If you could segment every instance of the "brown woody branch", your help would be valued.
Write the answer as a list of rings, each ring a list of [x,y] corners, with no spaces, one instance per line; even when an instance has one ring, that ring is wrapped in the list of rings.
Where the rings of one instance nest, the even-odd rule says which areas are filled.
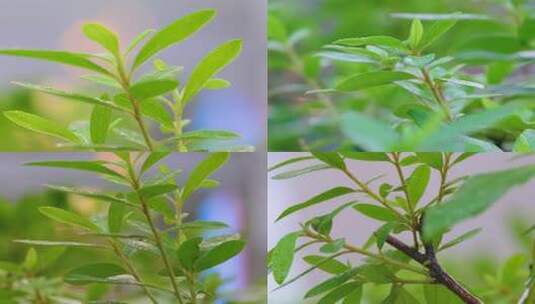
[[[429,275],[438,283],[444,286],[454,293],[467,304],[482,304],[482,301],[472,294],[464,287],[461,285],[442,268],[438,261],[433,247],[429,245],[425,245],[425,255],[414,248],[407,245],[401,241],[391,236],[389,236],[386,241],[390,245],[404,253],[425,267],[429,270]]]

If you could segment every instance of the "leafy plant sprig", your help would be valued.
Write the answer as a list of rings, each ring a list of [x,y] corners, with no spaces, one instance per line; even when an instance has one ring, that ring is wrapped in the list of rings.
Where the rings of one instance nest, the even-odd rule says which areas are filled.
[[[290,165],[300,167],[275,174],[272,179],[281,180],[328,170],[334,170],[345,176],[351,182],[352,186],[337,186],[284,210],[276,221],[280,221],[303,210],[322,204],[334,199],[346,199],[345,203],[333,208],[331,212],[313,217],[301,224],[301,229],[283,236],[269,254],[268,265],[279,288],[287,286],[314,271],[320,270],[328,274],[329,278],[307,291],[305,298],[319,297],[318,303],[360,303],[363,297],[363,285],[390,285],[390,292],[383,303],[419,303],[422,297],[428,303],[486,303],[500,294],[490,292],[477,294],[475,286],[469,287],[455,279],[444,267],[438,258],[438,254],[462,243],[477,235],[482,229],[474,229],[448,240],[448,233],[457,224],[482,213],[512,188],[527,182],[535,177],[535,167],[531,165],[523,167],[453,179],[449,171],[473,155],[472,153],[457,154],[447,153],[380,153],[328,152],[292,158],[274,166],[269,171],[278,170]],[[345,239],[334,235],[332,230],[337,216],[350,209],[379,222],[380,226],[362,247],[352,244]],[[398,180],[393,184],[385,182],[375,186],[383,175],[368,180],[363,176],[357,176],[346,164],[352,160],[387,163]],[[514,296],[519,300],[522,289],[509,278],[521,270],[523,259],[515,257],[501,273],[509,273],[508,278],[496,281],[509,291],[508,297]],[[307,248],[318,247],[319,255],[308,255],[303,258],[310,268],[288,280],[295,255]],[[357,265],[349,261],[343,262],[340,257],[365,256],[364,260]],[[440,181],[437,190],[430,189],[430,178],[436,174]],[[414,295],[408,286],[419,286],[423,292],[418,295]],[[403,241],[399,236],[410,235],[411,243]]]
[[[241,253],[247,243],[237,234],[204,238],[204,232],[228,228],[225,223],[212,221],[186,220],[188,216],[184,211],[184,207],[191,195],[200,189],[217,187],[218,182],[209,177],[229,160],[229,153],[210,154],[193,169],[184,185],[176,185],[175,178],[181,172],[162,166],[157,175],[149,175],[149,170],[169,154],[162,152],[155,152],[147,155],[117,152],[117,160],[106,161],[94,160],[69,160],[32,162],[29,166],[70,169],[96,174],[113,183],[120,185],[125,190],[115,193],[88,191],[83,189],[59,186],[49,186],[54,189],[67,193],[98,200],[108,205],[107,216],[88,217],[60,208],[47,206],[38,209],[42,214],[60,224],[73,227],[82,239],[74,241],[66,240],[15,240],[15,242],[33,246],[46,247],[76,248],[107,251],[114,256],[114,260],[103,263],[85,263],[65,274],[64,281],[75,286],[84,286],[95,283],[113,286],[126,286],[137,287],[151,303],[160,303],[165,300],[180,303],[212,303],[221,298],[218,289],[224,281],[217,274],[201,275]],[[151,269],[142,268],[137,259],[141,255],[151,255]]]
[[[63,147],[100,150],[105,149],[151,150],[206,151],[252,150],[250,146],[240,146],[231,143],[240,136],[233,132],[221,130],[202,130],[184,131],[191,121],[184,116],[185,109],[202,90],[217,90],[229,87],[230,83],[226,80],[214,77],[239,56],[242,48],[242,41],[238,39],[228,41],[220,45],[207,54],[193,69],[189,78],[183,85],[177,79],[184,69],[180,66],[171,66],[160,59],[155,59],[153,70],[141,76],[135,76],[142,66],[162,51],[189,38],[209,23],[217,13],[213,10],[209,9],[192,13],[177,20],[159,31],[146,30],[133,40],[128,47],[122,48],[117,34],[100,24],[92,23],[84,25],[83,34],[102,48],[104,53],[92,54],[63,51],[8,49],[0,50],[0,55],[24,57],[54,62],[87,70],[95,74],[85,76],[82,78],[105,88],[99,97],[64,91],[50,87],[16,82],[14,83],[29,89],[64,98],[93,105],[90,121],[76,122],[66,127],[54,121],[33,114],[20,111],[8,111],[4,113],[7,118],[21,127],[60,139]],[[163,140],[156,140],[150,133],[147,119],[155,122],[166,136]],[[123,117],[132,119],[138,128],[138,132],[121,126]],[[136,54],[135,49],[147,39]],[[118,138],[110,139],[110,133]],[[120,117],[114,117],[113,113],[117,113]]]
[[[522,17],[512,26],[517,35],[484,34],[461,46],[458,51],[442,58],[429,50],[461,20],[492,20],[488,16],[455,13],[451,14],[393,14],[397,18],[414,18],[408,36],[405,40],[385,35],[340,39],[324,46],[323,51],[302,55],[297,50],[298,43],[307,37],[303,30],[289,34],[283,22],[274,15],[269,17],[270,49],[273,54],[281,54],[287,58],[289,72],[301,76],[303,85],[296,84],[273,87],[271,95],[274,102],[270,127],[274,142],[292,136],[298,138],[302,149],[315,150],[414,151],[490,151],[513,150],[520,152],[533,150],[533,110],[525,101],[534,95],[529,75],[513,84],[507,82],[511,75],[533,60],[528,51],[535,36],[527,30],[534,20],[531,16]],[[282,102],[283,96],[304,92],[307,104],[299,103],[300,108],[294,115],[282,114],[292,109]],[[305,128],[294,118],[303,116],[309,126]],[[500,36],[504,42],[501,46],[492,47]],[[428,27],[418,18],[435,21]],[[485,74],[465,67],[474,66]],[[292,127],[294,132],[281,132]],[[373,116],[383,116],[379,120]],[[383,99],[400,100],[395,102]]]

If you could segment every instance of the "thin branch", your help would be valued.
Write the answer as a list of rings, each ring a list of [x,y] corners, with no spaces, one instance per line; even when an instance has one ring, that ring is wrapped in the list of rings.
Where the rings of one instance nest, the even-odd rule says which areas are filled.
[[[389,236],[386,241],[387,243],[409,256],[414,260],[426,267],[429,271],[429,275],[438,283],[444,286],[454,293],[467,304],[482,304],[482,301],[472,294],[445,271],[438,262],[434,249],[431,245],[426,245],[425,248],[426,253],[424,254],[408,246],[399,240],[391,236]]]

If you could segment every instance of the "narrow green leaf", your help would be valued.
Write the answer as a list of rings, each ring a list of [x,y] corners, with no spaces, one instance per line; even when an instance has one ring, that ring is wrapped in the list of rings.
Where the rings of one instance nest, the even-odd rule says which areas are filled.
[[[199,30],[215,16],[215,11],[210,9],[208,10],[202,10],[188,15],[174,22],[165,28],[156,33],[142,48],[136,58],[133,67],[136,68],[145,62],[154,55],[174,44],[178,43],[192,35]]]
[[[473,176],[468,178],[458,191],[446,202],[440,205],[429,208],[425,214],[423,222],[423,235],[425,240],[430,241],[458,223],[464,220],[478,215],[490,207],[496,201],[506,193],[516,186],[522,185],[535,176],[535,166],[527,166],[518,168]]]
[[[26,270],[31,271],[35,270],[36,265],[37,267],[38,260],[38,256],[36,251],[34,248],[30,248],[27,252],[24,260],[22,265]]]
[[[59,208],[51,207],[39,207],[39,212],[53,220],[57,222],[69,225],[74,226],[87,230],[97,232],[101,229],[100,228],[85,218],[77,214]]]
[[[413,50],[417,49],[421,42],[424,34],[424,30],[422,22],[418,19],[415,19],[412,21],[410,33],[408,40],[409,44]]]
[[[341,155],[347,158],[358,160],[369,161],[377,161],[381,162],[384,161],[388,161],[390,160],[387,154],[386,153],[372,152],[347,152],[343,151],[345,152],[340,152]]]
[[[335,259],[323,256],[310,255],[312,256],[307,256],[302,259],[307,263],[316,266],[321,270],[330,274],[340,274],[344,272],[349,270],[350,268],[349,266]]]
[[[112,54],[119,60],[120,56],[120,51],[119,40],[117,34],[113,32],[104,26],[100,24],[94,23],[90,23],[83,26],[83,31],[86,37],[95,42],[99,44],[105,49],[109,51]]]
[[[195,269],[199,271],[206,270],[221,264],[227,261],[241,253],[245,247],[246,243],[242,240],[232,240],[223,243],[211,249],[207,252],[203,254],[199,257],[195,263]]]
[[[135,100],[142,101],[150,98],[157,97],[166,93],[170,92],[174,90],[178,87],[178,81],[166,79],[160,79],[156,80],[150,80],[139,82],[135,84],[130,88],[130,92]]]
[[[332,167],[344,170],[346,169],[346,166],[344,161],[342,157],[336,152],[312,152],[312,155],[323,162],[331,166]]]
[[[192,238],[187,240],[181,244],[177,252],[178,258],[182,266],[189,270],[193,268],[195,262],[198,258],[200,254],[200,245],[202,241],[201,236],[196,238]]]
[[[282,284],[286,279],[288,275],[294,259],[295,249],[297,240],[300,234],[298,232],[294,232],[286,235],[285,237],[281,238],[277,244],[272,250],[270,258],[270,264],[273,275],[275,280],[278,284]]]
[[[336,288],[343,284],[352,278],[357,272],[355,269],[353,269],[331,278],[315,286],[308,291],[305,296],[305,299],[319,295]]]
[[[308,160],[314,159],[314,157],[312,156],[305,156],[301,157],[297,157],[286,160],[276,164],[268,168],[268,172],[274,171],[275,170],[286,166],[292,164]]]
[[[112,202],[109,207],[108,214],[108,229],[110,233],[120,233],[123,226],[124,221],[128,211],[125,204],[120,203]]]
[[[112,112],[110,108],[99,105],[95,105],[91,114],[90,129],[92,142],[95,144],[104,144],[108,135],[108,133],[112,120]]]
[[[87,96],[81,94],[68,92],[49,87],[23,83],[17,82],[13,83],[17,85],[28,89],[37,91],[45,93],[51,95],[73,100],[95,105],[100,105],[121,111],[125,111],[119,107],[108,101],[103,100],[98,98]]]
[[[361,283],[357,282],[351,282],[342,285],[333,290],[319,300],[318,304],[334,304],[341,300],[352,293],[357,288],[361,287]]]
[[[387,208],[375,205],[367,204],[358,204],[353,206],[353,210],[354,209],[364,215],[376,220],[388,222],[393,222],[398,221],[397,215]]]
[[[165,194],[178,190],[178,186],[174,184],[157,184],[155,185],[145,186],[139,190],[139,194],[143,197],[147,199],[148,199]]]
[[[41,60],[56,62],[67,65],[78,67],[97,72],[101,74],[111,75],[108,71],[93,62],[89,60],[90,55],[86,54],[66,52],[64,51],[42,50],[32,50],[10,49],[0,50],[0,55],[24,57]]]
[[[31,162],[24,165],[33,166],[59,168],[76,170],[97,173],[102,174],[118,178],[123,179],[123,176],[116,172],[106,167],[102,161],[86,161],[82,160],[78,161],[64,161],[61,160],[57,161],[49,161]]]
[[[441,246],[438,251],[442,251],[444,250],[455,246],[465,241],[474,237],[479,234],[482,230],[481,228],[477,228],[469,231],[454,239]]]
[[[152,29],[147,29],[134,38],[131,42],[127,48],[126,53],[127,54],[131,53],[138,45],[150,35],[156,32],[156,30]]]
[[[344,248],[345,244],[345,239],[341,238],[328,243],[320,247],[320,252],[323,253],[334,253],[338,252]]]
[[[232,40],[222,44],[205,56],[194,69],[184,89],[183,102],[186,103],[190,101],[206,84],[209,80],[237,57],[241,51],[242,47],[242,40]]]
[[[80,139],[72,132],[68,129],[60,125],[55,122],[41,117],[36,115],[20,111],[6,111],[4,113],[5,117],[17,125],[24,128],[40,133],[48,135],[53,136],[60,139],[75,143],[80,143]]]
[[[424,49],[430,47],[433,43],[439,39],[452,28],[455,26],[458,20],[456,19],[451,19],[449,20],[439,20],[432,24],[432,25],[424,34],[420,43],[420,49]]]
[[[416,153],[416,155],[419,161],[435,169],[440,170],[442,169],[443,163],[443,157],[442,153],[438,152],[426,152],[424,153]]]
[[[425,300],[427,301],[427,304],[454,304],[461,303],[456,297],[453,293],[443,286],[438,284],[425,284],[421,287],[423,287]]]
[[[292,170],[278,174],[272,177],[272,179],[276,180],[280,180],[292,178],[307,174],[313,172],[319,171],[332,168],[331,166],[324,164],[317,164],[303,168]]]
[[[416,78],[414,75],[405,72],[391,71],[375,71],[351,76],[343,80],[336,85],[336,90],[346,92],[353,92],[369,88],[386,85],[394,83],[398,81],[408,80]]]
[[[347,38],[335,41],[333,44],[348,46],[357,47],[369,45],[373,45],[390,47],[399,49],[403,50],[407,50],[407,49],[401,40],[388,36],[368,36],[370,37],[352,38]]]
[[[170,155],[170,153],[168,152],[152,152],[154,153],[150,153],[143,163],[141,169],[141,173],[144,173],[150,169],[157,163],[163,159]]]
[[[182,193],[182,198],[184,201],[188,199],[191,194],[192,193],[199,188],[203,181],[211,175],[226,163],[230,157],[230,153],[212,153],[205,159],[200,163],[197,166],[190,174]]]
[[[528,129],[530,130],[525,130],[516,140],[513,147],[513,151],[517,153],[525,153],[534,152],[535,150],[535,130]]]
[[[399,142],[399,136],[390,126],[386,124],[371,118],[369,116],[356,112],[349,112],[342,115],[341,129],[344,134],[351,142],[359,147],[368,151],[388,151]]]
[[[128,202],[122,199],[115,196],[98,192],[83,190],[75,188],[59,186],[47,185],[47,187],[54,190],[68,193],[82,196],[86,197],[100,200],[104,201],[111,202],[128,205]]]
[[[238,134],[233,132],[222,130],[194,130],[196,131],[185,132],[179,136],[173,139],[180,140],[178,139],[195,140],[207,139],[218,140],[230,140],[239,138],[241,136]]]
[[[292,214],[301,210],[323,202],[331,199],[349,194],[355,192],[355,190],[347,187],[336,187],[317,195],[306,201],[302,203],[291,206],[293,207],[288,208],[282,212],[280,216],[275,220],[278,221]]]
[[[23,244],[36,246],[57,247],[70,247],[93,248],[98,248],[103,246],[95,244],[89,243],[74,242],[66,241],[59,241],[37,240],[13,240],[13,242]]]
[[[406,183],[407,190],[409,197],[409,203],[414,207],[416,206],[425,192],[427,188],[430,179],[431,173],[430,167],[423,165],[418,167],[413,171],[411,175],[407,180],[407,185]]]
[[[70,271],[65,275],[64,280],[68,283],[76,285],[83,285],[91,283],[101,280],[120,275],[127,274],[127,271],[121,267],[115,264],[105,263],[99,263],[95,264],[90,264],[79,267],[74,269]]]
[[[212,90],[218,90],[227,88],[231,86],[231,83],[228,81],[224,79],[216,78],[212,78],[207,81],[204,87],[205,89]]]

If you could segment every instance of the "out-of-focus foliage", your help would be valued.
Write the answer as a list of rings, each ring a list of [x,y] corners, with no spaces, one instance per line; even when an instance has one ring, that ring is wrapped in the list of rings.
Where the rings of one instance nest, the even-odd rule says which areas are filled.
[[[533,150],[533,89],[532,72],[535,13],[532,1],[487,1],[463,1],[318,1],[312,2],[298,1],[288,5],[272,0],[269,25],[270,49],[270,115],[269,122],[271,151],[291,151],[311,149],[331,150],[336,149],[382,151],[432,150],[467,151],[512,150],[523,152]]]

